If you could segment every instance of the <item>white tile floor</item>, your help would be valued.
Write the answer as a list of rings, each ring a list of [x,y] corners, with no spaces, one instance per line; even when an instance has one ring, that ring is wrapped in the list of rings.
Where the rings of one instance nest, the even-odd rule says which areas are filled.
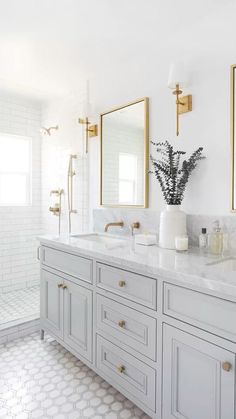
[[[0,295],[0,326],[17,320],[21,320],[27,318],[35,318],[39,317],[39,286],[30,287],[1,294]]]
[[[45,341],[40,341],[38,332],[16,340],[0,346],[0,418],[9,419],[83,419],[87,418],[96,419],[148,419],[149,417],[117,391],[54,340],[46,335]]]

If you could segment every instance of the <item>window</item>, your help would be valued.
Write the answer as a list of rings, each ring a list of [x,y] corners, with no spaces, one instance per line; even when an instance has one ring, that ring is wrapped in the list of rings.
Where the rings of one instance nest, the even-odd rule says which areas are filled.
[[[4,134],[6,133],[0,133],[0,206],[23,206],[30,205],[31,201],[31,138],[14,135]]]
[[[137,200],[137,156],[132,154],[124,153],[120,153],[119,156],[119,203],[124,205],[135,204]]]

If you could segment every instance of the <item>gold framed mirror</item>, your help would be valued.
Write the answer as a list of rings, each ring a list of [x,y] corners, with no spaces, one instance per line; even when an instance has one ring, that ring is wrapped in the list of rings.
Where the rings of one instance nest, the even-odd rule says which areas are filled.
[[[149,152],[149,101],[146,97],[105,112],[100,115],[101,149],[101,174],[100,197],[100,205],[107,207],[133,207],[148,208],[148,174]]]
[[[230,114],[231,123],[230,121],[231,141],[231,210],[232,212],[236,212],[236,143],[235,145],[236,140],[235,136],[236,118],[236,64],[235,64],[231,66],[231,85],[230,90],[231,90],[230,94],[231,108]]]

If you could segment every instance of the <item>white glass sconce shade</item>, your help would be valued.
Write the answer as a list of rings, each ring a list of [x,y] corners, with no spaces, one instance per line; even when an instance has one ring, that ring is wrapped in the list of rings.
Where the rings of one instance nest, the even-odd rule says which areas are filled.
[[[187,86],[188,82],[188,79],[186,69],[182,62],[175,62],[170,65],[169,75],[168,82],[168,87],[172,89],[176,89],[176,85],[179,85],[179,88],[183,88]]]

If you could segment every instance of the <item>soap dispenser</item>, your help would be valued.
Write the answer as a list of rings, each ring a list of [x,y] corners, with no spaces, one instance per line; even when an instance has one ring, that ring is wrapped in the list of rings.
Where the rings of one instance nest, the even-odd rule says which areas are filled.
[[[223,250],[223,235],[222,231],[220,227],[220,224],[218,220],[216,220],[213,224],[213,230],[211,234],[209,234],[209,241],[208,245],[209,251],[211,254],[217,255],[221,255]]]

